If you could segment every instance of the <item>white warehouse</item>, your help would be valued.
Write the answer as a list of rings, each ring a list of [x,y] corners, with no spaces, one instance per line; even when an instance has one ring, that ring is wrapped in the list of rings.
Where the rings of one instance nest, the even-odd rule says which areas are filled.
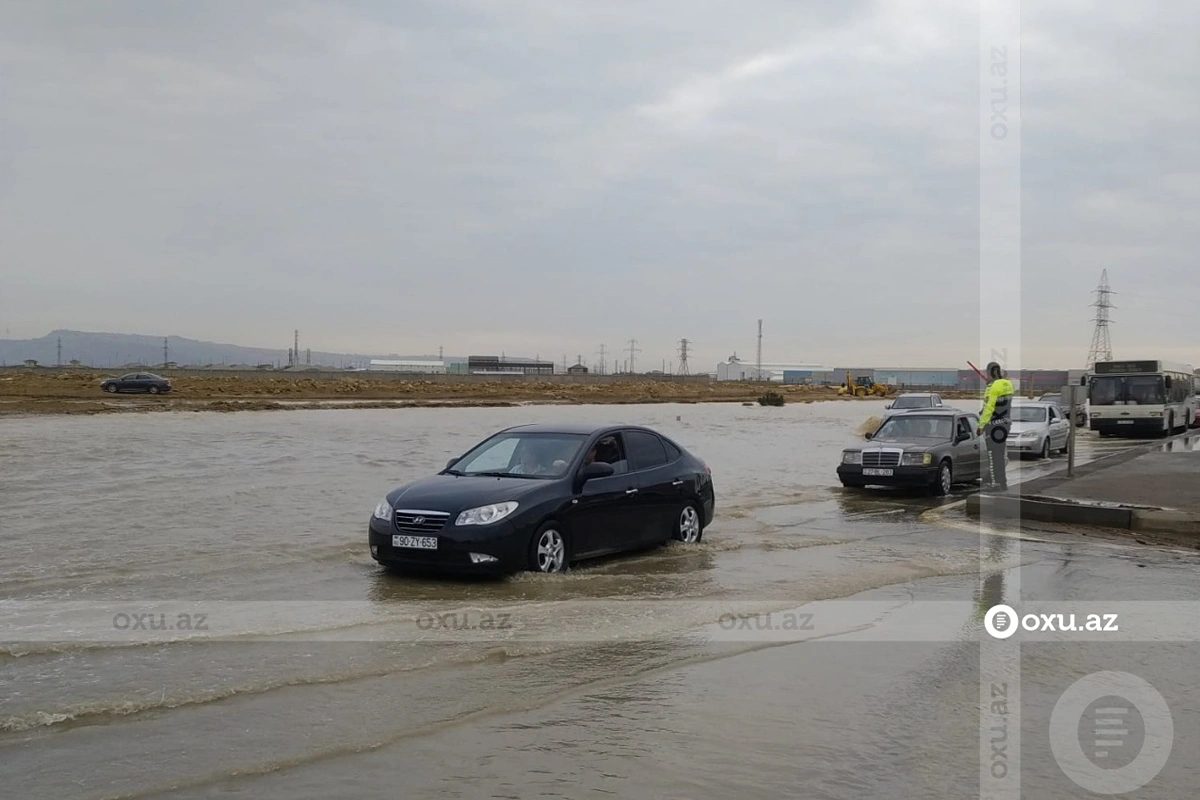
[[[830,368],[818,365],[793,364],[770,362],[763,362],[759,374],[757,364],[744,362],[733,355],[729,360],[718,364],[716,376],[719,381],[755,380],[777,382],[817,382],[834,371]]]
[[[448,371],[444,361],[391,360],[373,360],[368,363],[367,371],[427,374],[444,374]]]

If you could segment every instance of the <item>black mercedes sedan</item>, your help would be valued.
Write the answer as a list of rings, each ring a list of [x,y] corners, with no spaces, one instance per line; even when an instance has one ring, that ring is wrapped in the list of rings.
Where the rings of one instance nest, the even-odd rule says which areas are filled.
[[[109,378],[102,381],[99,387],[104,391],[111,393],[122,392],[147,392],[153,394],[170,392],[172,387],[170,380],[152,373],[142,372],[140,373],[129,373],[116,378]]]
[[[527,570],[549,573],[565,571],[574,561],[659,545],[673,538],[686,543],[698,543],[713,517],[715,500],[711,471],[706,463],[660,433],[641,426],[567,425],[520,425],[496,433],[450,463],[441,472],[393,490],[378,504],[369,522],[370,555],[383,566],[468,572],[512,573]]]

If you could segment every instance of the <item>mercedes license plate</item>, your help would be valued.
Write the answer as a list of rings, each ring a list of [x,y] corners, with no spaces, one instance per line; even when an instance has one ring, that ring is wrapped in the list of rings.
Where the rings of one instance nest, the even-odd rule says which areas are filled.
[[[406,535],[393,535],[392,542],[393,547],[398,548],[433,549],[437,549],[437,537],[412,536]]]
[[[891,469],[865,468],[863,470],[863,474],[869,476],[893,476],[893,470]]]

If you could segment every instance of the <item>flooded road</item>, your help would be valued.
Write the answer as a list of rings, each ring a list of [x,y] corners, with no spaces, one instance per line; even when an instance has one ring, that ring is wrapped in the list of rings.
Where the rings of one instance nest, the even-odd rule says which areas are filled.
[[[1020,775],[1028,796],[1086,797],[1056,764],[1045,740],[1050,711],[1071,682],[1095,670],[1127,670],[1153,683],[1174,711],[1174,755],[1138,797],[1184,798],[1200,781],[1193,755],[1200,747],[1198,557],[1192,553],[1046,532],[1042,541],[1021,541],[1020,534],[945,524],[963,493],[939,500],[909,493],[845,491],[834,474],[842,448],[860,443],[859,427],[883,402],[827,402],[772,408],[714,405],[192,413],[0,420],[4,456],[0,540],[0,783],[16,798],[387,797],[954,797],[977,794],[981,782],[979,692],[999,662],[981,642],[983,609],[996,603],[1053,602],[1126,608],[1133,627],[1109,637],[1021,642],[1020,724],[1028,730]],[[598,420],[649,424],[679,441],[713,466],[718,515],[699,546],[672,546],[581,566],[566,575],[475,581],[398,577],[381,572],[366,552],[366,521],[379,498],[396,485],[428,474],[498,428],[524,421]],[[1081,431],[1077,464],[1130,445]],[[1010,480],[1030,479],[1063,464],[1014,461]]]

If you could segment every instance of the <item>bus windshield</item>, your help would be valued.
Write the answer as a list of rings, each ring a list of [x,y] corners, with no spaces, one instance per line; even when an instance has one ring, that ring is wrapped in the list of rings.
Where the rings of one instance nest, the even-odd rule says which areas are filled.
[[[1165,401],[1164,381],[1161,375],[1123,376],[1095,376],[1090,383],[1089,400],[1092,405],[1163,405]]]

